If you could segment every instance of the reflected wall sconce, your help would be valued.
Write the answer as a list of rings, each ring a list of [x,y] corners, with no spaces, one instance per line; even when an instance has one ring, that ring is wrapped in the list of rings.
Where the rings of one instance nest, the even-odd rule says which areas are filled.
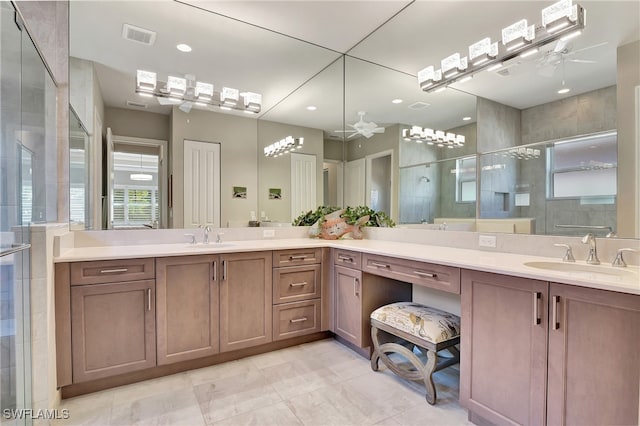
[[[469,80],[474,74],[483,70],[494,71],[502,67],[505,62],[518,56],[525,57],[534,54],[540,47],[558,40],[572,38],[580,34],[585,25],[586,10],[581,6],[572,4],[572,0],[561,0],[541,10],[542,24],[537,26],[529,24],[526,19],[522,19],[502,29],[501,36],[501,42],[492,42],[491,38],[487,37],[469,46],[468,51],[468,56],[463,56],[459,53],[455,53],[442,60],[439,68],[431,65],[419,71],[417,77],[421,90],[428,92],[437,92],[442,90],[452,83],[462,83]]]
[[[196,81],[194,76],[188,74],[185,78],[169,76],[166,82],[158,81],[156,72],[137,70],[136,91],[140,96],[156,97],[161,105],[172,105],[178,102],[189,105],[185,112],[190,109],[190,105],[194,104],[201,107],[214,106],[224,110],[236,110],[255,115],[261,111],[262,95],[257,93],[249,92],[241,92],[236,88],[223,87],[219,93],[214,91],[214,85],[209,83]]]
[[[541,153],[540,149],[529,148],[523,147],[514,148],[510,149],[506,152],[502,153],[502,157],[507,157],[524,160],[536,159],[540,157]]]
[[[412,126],[411,128],[402,130],[402,135],[405,141],[412,141],[418,143],[425,143],[428,145],[434,145],[440,147],[446,147],[451,149],[464,146],[465,142],[465,136],[439,130],[435,130],[428,128],[422,128],[419,126]]]
[[[302,148],[304,142],[304,138],[295,138],[291,136],[287,136],[279,141],[273,143],[264,148],[264,155],[267,157],[277,157],[294,151]]]

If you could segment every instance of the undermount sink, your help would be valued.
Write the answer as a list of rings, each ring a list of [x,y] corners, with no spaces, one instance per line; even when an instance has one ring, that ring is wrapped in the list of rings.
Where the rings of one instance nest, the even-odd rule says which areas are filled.
[[[525,267],[526,266],[549,271],[565,272],[575,276],[581,276],[587,278],[610,278],[617,277],[622,278],[629,277],[629,278],[639,276],[635,271],[623,268],[617,268],[605,266],[583,264],[577,263],[561,262],[539,261],[524,262]]]
[[[232,247],[236,245],[237,244],[231,243],[211,243],[207,244],[199,243],[197,244],[187,244],[188,249],[189,248],[196,249],[212,249],[223,248]]]

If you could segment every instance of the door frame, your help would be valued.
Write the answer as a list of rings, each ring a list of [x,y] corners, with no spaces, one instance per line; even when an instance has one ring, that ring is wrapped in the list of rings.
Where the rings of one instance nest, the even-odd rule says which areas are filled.
[[[390,206],[389,217],[395,217],[396,211],[396,207],[394,201],[395,192],[394,187],[395,183],[394,174],[394,149],[389,149],[365,156],[366,165],[365,170],[365,202],[368,207],[371,203],[371,191],[372,169],[372,160],[383,157],[390,156]]]
[[[168,209],[169,211],[168,197],[168,141],[164,140],[121,136],[111,134],[111,140],[107,142],[111,145],[111,150],[106,154],[110,157],[114,151],[113,149],[116,143],[158,148],[159,152],[159,157],[158,178],[160,215],[159,228],[164,229],[168,227]],[[113,183],[110,176],[113,168],[113,160],[110,158],[108,170],[106,171],[109,184],[108,202],[109,206],[107,214],[110,216],[110,211],[111,195],[113,191]],[[112,229],[111,221],[111,217],[109,217],[108,228]],[[108,127],[108,134],[112,130]]]
[[[323,163],[327,163],[332,164],[336,166],[336,171],[337,177],[336,175],[337,185],[337,196],[336,194],[337,202],[337,206],[344,206],[344,168],[346,162],[341,160],[323,159]],[[324,172],[324,166],[323,169]]]

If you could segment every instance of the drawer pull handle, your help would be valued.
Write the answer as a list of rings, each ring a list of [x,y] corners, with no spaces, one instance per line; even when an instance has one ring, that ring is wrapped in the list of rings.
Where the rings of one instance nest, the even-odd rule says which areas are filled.
[[[308,284],[307,282],[300,282],[298,283],[290,283],[290,287],[297,287],[304,286]]]
[[[541,300],[541,296],[542,296],[540,292],[534,292],[533,295],[534,296],[533,301],[533,319],[534,325],[540,325],[541,323],[541,319],[539,315],[539,305]]]
[[[338,259],[342,261],[344,261],[352,263],[354,262],[352,257],[347,256],[343,255],[338,255]]]
[[[371,265],[380,268],[390,268],[390,265],[376,262],[371,262]]]
[[[151,303],[152,298],[151,293],[151,288],[148,288],[147,291],[147,311],[151,311],[151,307],[152,301]]]
[[[227,261],[225,260],[223,260],[223,275],[222,280],[225,281],[226,281],[227,277]]]
[[[306,321],[309,319],[306,317],[301,317],[303,318],[292,319],[291,318],[290,323],[297,323]]]
[[[359,280],[358,278],[354,278],[354,295],[355,297],[359,297]]]
[[[299,260],[303,260],[307,258],[307,255],[293,255],[289,256],[289,258],[290,261]]]
[[[123,273],[128,271],[128,268],[121,268],[119,269],[110,269],[100,270],[100,273],[104,274],[109,273]]]
[[[414,274],[418,275],[419,277],[432,278],[437,278],[437,274],[435,273],[430,273],[418,271],[414,271]]]
[[[212,262],[213,266],[213,278],[212,276],[213,281],[216,281],[217,279],[217,262],[215,261]]]
[[[558,305],[560,300],[560,296],[553,296],[552,299],[552,329],[557,331],[560,327],[560,323],[558,321]]]

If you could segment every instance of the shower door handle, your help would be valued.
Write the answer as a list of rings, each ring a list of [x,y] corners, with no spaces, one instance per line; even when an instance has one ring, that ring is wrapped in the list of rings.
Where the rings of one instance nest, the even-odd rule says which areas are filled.
[[[8,249],[0,251],[0,257],[2,257],[17,253],[24,250],[31,248],[31,244],[25,244],[13,245],[12,243],[12,247]]]

